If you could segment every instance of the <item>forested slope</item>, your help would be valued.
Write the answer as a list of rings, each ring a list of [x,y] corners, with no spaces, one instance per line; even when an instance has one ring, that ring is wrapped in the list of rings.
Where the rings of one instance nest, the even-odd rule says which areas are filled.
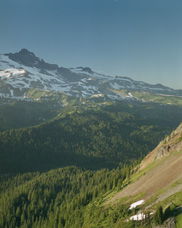
[[[102,224],[105,227],[114,227],[118,219],[118,224],[122,224],[123,216],[127,216],[131,213],[128,210],[128,205],[120,205],[119,207],[109,208],[104,208],[102,205],[104,195],[114,190],[119,190],[123,180],[129,176],[132,167],[126,167],[122,169],[115,169],[111,171],[105,169],[97,172],[82,170],[75,167],[70,167],[66,168],[54,170],[42,174],[38,173],[30,173],[14,176],[1,176],[0,199],[0,228],[6,228],[24,227],[28,228],[37,227],[48,227],[52,228],[61,227],[65,227],[69,228],[74,227],[100,227]],[[119,222],[119,218],[122,218],[122,220]]]
[[[146,154],[156,146],[158,142],[180,122],[181,116],[181,110],[174,107],[168,107],[156,105],[142,104],[138,105],[120,104],[115,104],[104,107],[97,105],[93,108],[88,106],[69,107],[64,109],[60,112],[58,117],[53,120],[34,127],[6,131],[0,133],[0,173],[6,173],[34,171],[44,171],[54,168],[74,165],[81,167],[92,169],[109,168],[117,167],[120,163],[122,164],[133,161]]]

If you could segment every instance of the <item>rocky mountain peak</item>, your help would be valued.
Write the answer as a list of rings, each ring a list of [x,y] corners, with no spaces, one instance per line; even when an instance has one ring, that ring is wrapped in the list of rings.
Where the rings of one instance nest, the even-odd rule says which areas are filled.
[[[6,54],[9,58],[10,59],[18,63],[28,67],[35,67],[44,70],[56,70],[58,69],[58,65],[56,64],[51,64],[47,63],[42,59],[38,58],[33,52],[31,52],[27,49],[23,48],[18,52],[13,54],[13,53]]]
[[[22,49],[18,52],[13,54],[13,53],[6,54],[10,59],[16,62],[29,67],[33,67],[37,65],[37,64],[42,61],[37,57],[36,57],[34,53],[29,51],[26,49]]]
[[[18,53],[21,55],[30,55],[35,57],[35,54],[34,53],[29,51],[28,49],[24,48],[22,48]]]

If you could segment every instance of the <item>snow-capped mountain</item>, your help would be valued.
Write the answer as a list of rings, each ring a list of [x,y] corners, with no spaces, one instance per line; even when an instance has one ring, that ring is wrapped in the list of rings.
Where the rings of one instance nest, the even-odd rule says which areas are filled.
[[[0,55],[0,97],[6,97],[26,99],[27,91],[32,88],[48,91],[53,91],[59,93],[64,93],[71,96],[82,97],[86,98],[91,97],[108,97],[112,99],[133,99],[132,91],[144,91],[154,93],[169,95],[182,95],[182,90],[174,90],[159,84],[155,85],[151,85],[140,81],[135,81],[129,78],[116,76],[114,77],[104,75],[93,72],[89,67],[67,68],[57,66],[59,65],[46,63],[44,60],[37,57],[31,52],[26,49],[22,49],[19,53],[11,54],[13,53]],[[127,94],[120,93],[123,90],[128,90]]]

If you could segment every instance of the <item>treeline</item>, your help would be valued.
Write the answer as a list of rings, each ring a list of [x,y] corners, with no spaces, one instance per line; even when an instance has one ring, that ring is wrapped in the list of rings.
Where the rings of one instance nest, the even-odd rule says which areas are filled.
[[[121,164],[132,162],[145,155],[154,148],[165,135],[171,131],[175,124],[178,125],[179,118],[171,119],[170,112],[166,112],[166,114],[159,118],[161,110],[153,106],[141,105],[135,107],[131,105],[118,104],[113,106],[91,108],[86,110],[82,107],[68,109],[64,109],[57,119],[45,123],[34,127],[6,131],[0,133],[0,173],[10,173],[36,171],[44,171],[60,167],[75,165],[79,167],[93,169],[109,168],[111,169]]]

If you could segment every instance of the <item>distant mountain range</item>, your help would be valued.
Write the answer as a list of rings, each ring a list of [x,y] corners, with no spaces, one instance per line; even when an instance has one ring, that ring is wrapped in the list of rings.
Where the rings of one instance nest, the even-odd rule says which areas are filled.
[[[132,93],[137,91],[142,92],[148,92],[154,94],[180,96],[182,96],[182,90],[175,90],[160,84],[154,85],[148,84],[144,82],[132,80],[131,78],[119,76],[114,77],[108,76],[94,72],[88,67],[67,68],[61,67],[55,64],[46,63],[43,59],[36,57],[34,53],[29,51],[27,49],[23,49],[17,53],[12,54],[12,53],[0,55],[0,96],[7,98],[30,99],[27,96],[27,92],[31,89],[37,89],[43,91],[52,91],[59,94],[63,93],[69,96],[88,98],[99,98],[115,100],[128,99],[137,99]]]

